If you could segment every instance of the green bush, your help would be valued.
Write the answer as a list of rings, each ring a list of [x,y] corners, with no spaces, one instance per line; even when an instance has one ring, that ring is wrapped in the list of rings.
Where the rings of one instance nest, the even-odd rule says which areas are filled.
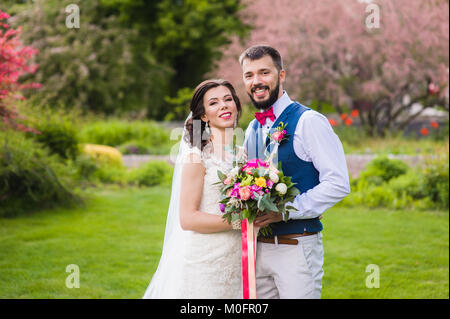
[[[369,162],[365,170],[360,174],[360,179],[367,180],[370,184],[381,185],[382,182],[387,182],[393,178],[397,177],[404,174],[408,171],[408,165],[400,160],[394,159],[390,159],[386,156],[380,156]]]
[[[39,117],[38,123],[34,126],[41,134],[29,134],[30,137],[34,137],[37,141],[49,148],[50,152],[59,156],[64,159],[71,158],[73,159],[80,154],[78,135],[78,130],[71,115],[75,116],[73,112],[67,114],[63,111],[55,112],[57,111],[47,111],[46,115],[41,114]]]
[[[2,144],[0,146],[0,216],[10,216],[25,212],[30,212],[40,208],[44,208],[53,207],[58,205],[69,206],[82,203],[81,198],[72,191],[74,189],[73,176],[70,170],[60,160],[56,155],[49,154],[48,150],[32,139],[27,139],[23,133],[8,131],[4,132],[0,131],[0,140]]]
[[[424,177],[424,191],[431,200],[435,203],[437,207],[442,208],[449,208],[449,163],[448,148],[446,153],[442,153],[437,155],[433,158],[425,163],[425,166],[423,171]]]
[[[418,167],[414,169],[410,169],[406,164],[396,160],[390,160],[386,158],[379,158],[370,163],[360,175],[358,179],[351,180],[351,186],[352,192],[338,204],[345,207],[364,206],[373,208],[378,207],[385,207],[395,209],[403,209],[407,208],[420,209],[448,209],[449,205],[449,181],[448,150],[445,152],[436,152],[442,155],[426,161],[424,168]]]
[[[170,131],[152,121],[135,121],[113,120],[107,120],[105,121],[97,121],[86,125],[81,129],[80,136],[80,140],[85,143],[107,145],[117,147],[124,145],[133,141],[138,142],[141,147],[147,147],[151,149],[163,148],[165,150],[171,150],[168,147],[176,143],[176,141],[170,141]]]
[[[165,184],[170,183],[173,173],[173,167],[165,161],[151,161],[137,168],[130,171],[128,181],[129,183],[134,184],[141,186],[152,186],[160,184]]]
[[[394,193],[400,196],[403,194],[410,196],[414,199],[420,199],[426,197],[426,192],[423,186],[424,181],[424,177],[420,169],[414,170],[410,169],[407,173],[391,179],[387,184],[387,188],[391,189]]]

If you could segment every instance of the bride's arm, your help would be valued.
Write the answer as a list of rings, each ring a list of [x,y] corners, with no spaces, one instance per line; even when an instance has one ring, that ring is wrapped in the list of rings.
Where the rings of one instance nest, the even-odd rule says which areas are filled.
[[[205,168],[198,157],[197,161],[193,160],[188,163],[184,164],[181,179],[180,212],[180,224],[182,229],[194,231],[201,233],[212,233],[224,231],[233,229],[231,225],[219,215],[215,215],[204,212],[198,210],[200,205],[203,189],[203,185],[205,173]]]

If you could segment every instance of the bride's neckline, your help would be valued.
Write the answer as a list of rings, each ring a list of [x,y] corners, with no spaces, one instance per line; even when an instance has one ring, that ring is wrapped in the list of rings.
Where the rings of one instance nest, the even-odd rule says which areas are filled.
[[[226,147],[231,145],[229,144],[218,144],[208,143],[204,150],[208,155],[221,162],[225,163],[232,162],[232,157],[236,155],[231,152],[226,150]],[[222,151],[222,152],[214,152],[214,147],[216,147],[219,146]],[[217,153],[222,154],[222,158],[218,156],[218,154]]]

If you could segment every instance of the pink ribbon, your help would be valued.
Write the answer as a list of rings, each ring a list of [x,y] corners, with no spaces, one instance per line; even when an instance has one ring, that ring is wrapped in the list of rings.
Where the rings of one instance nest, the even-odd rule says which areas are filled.
[[[243,293],[243,299],[256,299],[256,277],[255,246],[255,233],[254,224],[252,223],[249,224],[247,219],[242,221],[242,271]]]

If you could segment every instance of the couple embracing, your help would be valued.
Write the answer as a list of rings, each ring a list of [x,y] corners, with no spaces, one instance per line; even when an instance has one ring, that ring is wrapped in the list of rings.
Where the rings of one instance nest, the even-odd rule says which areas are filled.
[[[238,299],[243,297],[242,285],[241,238],[240,223],[229,223],[223,219],[219,204],[221,196],[218,173],[231,170],[236,157],[245,159],[262,158],[267,137],[280,122],[287,123],[286,129],[288,140],[279,146],[277,155],[285,175],[290,176],[300,192],[290,204],[297,212],[290,213],[287,222],[280,213],[271,212],[260,215],[254,221],[255,227],[271,226],[271,236],[258,237],[256,252],[256,288],[258,299],[275,299],[320,298],[323,273],[322,214],[346,196],[350,191],[348,172],[342,145],[325,116],[291,99],[283,88],[286,75],[280,54],[272,47],[259,45],[248,48],[240,57],[243,79],[247,93],[258,111],[246,130],[244,145],[231,150],[228,145],[241,113],[241,104],[232,85],[226,80],[206,80],[195,89],[190,106],[191,113],[186,121],[173,176],[172,191],[167,220],[162,254],[158,267],[143,298],[212,299],[219,298]]]

